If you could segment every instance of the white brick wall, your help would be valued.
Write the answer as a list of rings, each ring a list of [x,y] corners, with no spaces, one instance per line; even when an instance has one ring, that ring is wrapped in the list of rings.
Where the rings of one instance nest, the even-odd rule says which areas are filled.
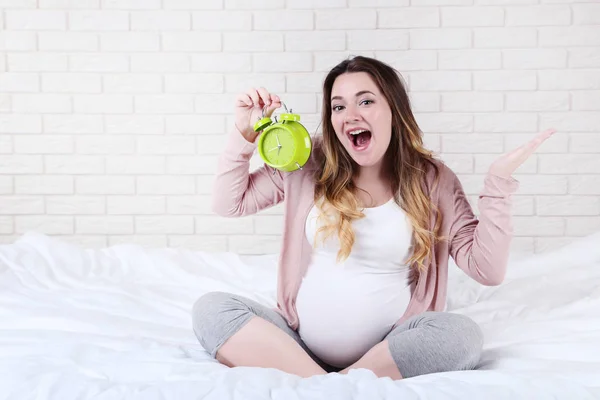
[[[457,172],[477,212],[476,200],[487,168],[495,158],[528,140],[541,129],[554,126],[560,131],[515,173],[522,186],[515,198],[515,251],[542,252],[600,229],[600,2],[593,0],[135,0],[0,0],[0,242],[9,242],[32,229],[89,247],[134,242],[149,246],[185,247],[200,250],[257,253],[278,251],[282,225],[281,206],[252,217],[228,220],[211,214],[210,197],[217,158],[232,122],[232,97],[250,86],[266,86],[302,115],[311,132],[318,127],[321,81],[330,67],[350,54],[372,55],[399,68],[410,88],[415,114],[425,134],[425,142]],[[255,156],[252,167],[261,163]]]

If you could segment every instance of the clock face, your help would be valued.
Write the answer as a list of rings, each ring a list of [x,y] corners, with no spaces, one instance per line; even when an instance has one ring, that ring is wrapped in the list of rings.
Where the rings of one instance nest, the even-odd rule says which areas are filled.
[[[274,128],[267,131],[262,143],[262,150],[264,155],[271,164],[278,165],[287,165],[293,161],[296,150],[295,141],[290,130],[278,128]]]

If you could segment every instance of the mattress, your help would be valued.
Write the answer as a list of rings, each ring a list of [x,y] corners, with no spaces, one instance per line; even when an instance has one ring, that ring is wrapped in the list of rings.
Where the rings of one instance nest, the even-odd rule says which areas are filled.
[[[286,399],[581,399],[600,399],[600,233],[581,238],[567,246],[547,253],[511,259],[506,280],[501,286],[483,287],[463,274],[451,260],[447,311],[468,315],[481,325],[485,336],[484,350],[477,370],[433,374],[397,381],[376,377],[370,370],[358,369],[344,375],[334,373],[305,379],[273,369],[259,368],[229,368],[210,358],[192,333],[190,311],[195,300],[205,292],[218,290],[241,294],[270,306],[275,306],[276,254],[243,257],[234,253],[216,253],[170,248],[151,249],[132,244],[122,244],[99,249],[87,249],[35,232],[27,232],[12,243],[0,246],[0,399]]]

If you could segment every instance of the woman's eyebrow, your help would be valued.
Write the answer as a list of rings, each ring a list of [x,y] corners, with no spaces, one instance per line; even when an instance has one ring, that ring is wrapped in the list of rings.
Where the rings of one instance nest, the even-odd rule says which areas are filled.
[[[358,92],[355,94],[355,97],[361,96],[362,94],[369,93],[373,95],[375,94],[370,91],[367,90],[363,90]],[[331,98],[331,101],[339,99],[343,99],[343,97],[341,96],[335,96]]]

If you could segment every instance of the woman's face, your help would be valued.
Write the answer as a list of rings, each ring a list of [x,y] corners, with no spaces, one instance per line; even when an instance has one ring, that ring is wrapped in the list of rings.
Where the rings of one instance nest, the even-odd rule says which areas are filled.
[[[379,167],[390,143],[391,138],[392,116],[390,106],[369,74],[365,72],[345,73],[337,77],[333,84],[331,98],[331,122],[338,139],[356,163],[362,167]]]

